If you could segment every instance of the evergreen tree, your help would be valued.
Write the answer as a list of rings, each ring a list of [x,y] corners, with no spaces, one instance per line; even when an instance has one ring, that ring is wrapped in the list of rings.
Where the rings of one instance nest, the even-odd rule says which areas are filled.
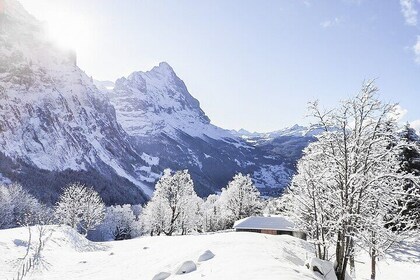
[[[420,137],[417,135],[415,130],[407,123],[400,134],[401,140],[405,142],[405,146],[401,149],[400,158],[401,162],[400,169],[402,173],[406,173],[411,174],[416,177],[420,177]],[[401,201],[400,206],[404,207],[403,214],[408,216],[415,221],[412,225],[402,225],[403,229],[418,228],[420,223],[420,186],[414,184],[412,180],[407,180],[405,185],[405,189],[408,193],[408,194],[405,200]]]

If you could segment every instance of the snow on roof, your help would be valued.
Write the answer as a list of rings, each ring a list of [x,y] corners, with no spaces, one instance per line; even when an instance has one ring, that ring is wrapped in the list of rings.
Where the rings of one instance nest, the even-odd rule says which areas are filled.
[[[294,224],[284,216],[271,216],[267,217],[253,216],[237,221],[232,228],[237,229],[258,229],[281,230],[285,230],[292,231],[296,230]]]

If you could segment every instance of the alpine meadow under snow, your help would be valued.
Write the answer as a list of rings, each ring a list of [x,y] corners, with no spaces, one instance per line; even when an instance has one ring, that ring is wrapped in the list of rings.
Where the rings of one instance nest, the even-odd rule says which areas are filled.
[[[116,279],[253,279],[325,279],[330,280],[417,279],[420,274],[420,138],[414,128],[399,121],[401,108],[397,104],[384,102],[375,81],[364,81],[359,92],[326,110],[317,101],[309,102],[308,108],[311,125],[292,127],[268,133],[223,129],[213,124],[170,65],[164,61],[149,71],[137,71],[114,82],[96,81],[77,66],[77,53],[59,47],[47,36],[45,25],[29,14],[17,0],[0,0],[0,279],[84,279],[89,280]],[[401,1],[407,15],[412,1]]]

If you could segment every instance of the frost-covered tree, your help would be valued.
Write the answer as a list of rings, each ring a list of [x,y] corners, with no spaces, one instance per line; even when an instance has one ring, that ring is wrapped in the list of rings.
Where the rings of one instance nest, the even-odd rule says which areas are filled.
[[[263,209],[263,213],[266,215],[278,215],[282,214],[286,211],[283,197],[276,197],[274,198],[270,198],[265,201],[265,204]]]
[[[105,205],[100,196],[98,192],[97,192],[92,188],[85,188],[85,194],[81,202],[82,204],[82,219],[80,223],[81,230],[84,235],[87,235],[89,231],[93,229],[103,221],[105,214]]]
[[[317,120],[316,126],[324,128],[324,133],[320,134],[316,142],[312,143],[305,149],[304,154],[298,165],[298,171],[288,191],[289,210],[295,215],[298,225],[305,229],[311,237],[324,246],[327,240],[334,241],[335,251],[335,272],[339,280],[344,280],[348,263],[353,268],[354,250],[357,244],[362,248],[368,248],[372,258],[372,280],[375,276],[375,262],[379,252],[384,252],[384,235],[394,239],[395,235],[390,234],[392,229],[386,225],[391,221],[395,222],[404,219],[400,212],[394,210],[398,208],[398,201],[404,201],[408,191],[404,186],[407,179],[414,183],[418,178],[399,169],[399,155],[404,143],[398,140],[395,105],[382,103],[377,97],[377,89],[373,82],[367,82],[356,97],[345,101],[337,109],[322,112],[316,102],[309,105],[312,114]]]
[[[21,226],[29,226],[41,223],[45,220],[45,222],[52,220],[48,216],[49,212],[48,208],[42,204],[24,189],[21,185],[15,184],[11,184],[9,185],[0,185],[0,228],[9,228]]]
[[[187,201],[183,211],[181,211],[178,221],[177,227],[180,231],[183,236],[190,232],[199,232],[203,231],[203,200],[196,195],[192,195],[188,201]]]
[[[0,185],[0,229],[16,227],[27,227],[28,231],[28,243],[25,257],[28,255],[31,247],[35,247],[36,249],[36,257],[40,255],[42,248],[44,238],[46,235],[46,231],[44,226],[53,223],[53,210],[42,204],[18,184],[12,184],[10,185]],[[36,246],[32,243],[32,226],[36,226],[38,230],[37,238],[38,242]]]
[[[65,188],[63,192],[60,196],[56,206],[56,216],[59,222],[63,224],[66,224],[75,229],[77,229],[82,219],[82,200],[84,195],[86,191],[86,186],[76,183],[70,185]]]
[[[0,185],[0,229],[3,229],[11,227],[13,219],[13,208],[12,208],[10,195],[7,188],[3,185]]]
[[[119,205],[107,207],[105,217],[102,223],[98,227],[96,232],[99,232],[100,238],[102,240],[119,240],[130,239],[141,235],[141,224],[134,213],[131,205],[126,204],[121,206]],[[98,233],[94,234],[98,236]]]
[[[220,201],[222,209],[223,215],[226,215],[227,223],[228,226],[232,226],[235,221],[243,218],[255,215],[261,214],[262,209],[262,205],[259,191],[254,185],[249,175],[245,176],[240,173],[233,177],[233,180],[229,182],[227,187],[223,189],[220,197]]]
[[[145,231],[149,232],[151,236],[155,235],[159,235],[165,232],[166,229],[169,228],[170,216],[171,216],[170,209],[167,202],[160,197],[153,196],[144,209],[142,219],[144,225]]]
[[[329,179],[330,173],[325,168],[327,158],[323,156],[322,149],[314,143],[305,150],[305,155],[299,162],[297,168],[297,175],[293,178],[291,188],[285,192],[284,201],[290,212],[292,212],[288,214],[294,216],[300,228],[304,230],[315,246],[315,250],[317,257],[325,260],[328,258],[329,238],[333,231],[330,229],[333,225],[334,221],[340,217],[331,208],[335,206],[329,202],[328,192],[324,184],[330,184]]]
[[[157,234],[164,233],[167,235],[171,235],[176,231],[182,231],[195,227],[191,225],[191,217],[192,209],[196,209],[190,204],[194,201],[197,201],[197,196],[194,190],[193,182],[187,170],[179,171],[174,173],[167,169],[156,185],[154,195],[147,205],[144,210],[144,221],[146,228],[148,228],[151,234]],[[197,221],[195,217],[193,221]]]
[[[140,217],[141,213],[142,215],[143,208],[141,204],[137,204],[135,205],[131,205],[131,207],[132,211],[135,216],[136,221],[139,221]]]
[[[101,223],[104,217],[105,206],[100,196],[93,188],[89,188],[84,185],[78,183],[74,183],[66,187],[60,197],[56,206],[56,216],[59,222],[70,226],[85,235],[91,230]]]
[[[208,196],[205,200],[203,204],[203,227],[204,231],[209,232],[214,232],[216,231],[225,229],[223,218],[223,215],[220,203],[220,196],[218,195],[213,194]]]
[[[213,194],[208,196],[205,200],[203,204],[203,230],[207,232],[213,232],[223,230],[230,229],[235,220],[232,215],[230,211],[228,211],[226,206],[227,200],[226,201],[227,196],[222,197],[219,195]]]

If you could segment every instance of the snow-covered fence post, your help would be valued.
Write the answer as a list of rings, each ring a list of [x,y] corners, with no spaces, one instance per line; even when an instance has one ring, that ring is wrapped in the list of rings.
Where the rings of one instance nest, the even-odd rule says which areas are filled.
[[[30,257],[24,262],[23,262],[22,266],[18,269],[16,278],[13,278],[13,280],[21,280],[27,275],[29,271],[35,267],[35,257]]]

